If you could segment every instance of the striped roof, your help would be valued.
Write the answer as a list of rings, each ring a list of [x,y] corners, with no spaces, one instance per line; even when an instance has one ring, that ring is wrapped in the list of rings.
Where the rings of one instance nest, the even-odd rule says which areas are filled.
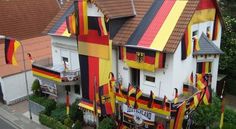
[[[150,49],[158,51],[163,51],[165,46],[175,27],[186,6],[187,6],[188,1],[186,0],[155,0],[148,12],[146,14],[141,22],[134,32],[130,37],[126,45],[126,46],[143,48],[148,49]]]

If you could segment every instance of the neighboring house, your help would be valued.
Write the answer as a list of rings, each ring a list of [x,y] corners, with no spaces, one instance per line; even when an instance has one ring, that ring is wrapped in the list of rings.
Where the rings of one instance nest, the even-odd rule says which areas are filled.
[[[77,45],[76,37],[67,32],[66,17],[70,15],[74,12],[74,5],[72,1],[64,5],[62,9],[45,30],[52,38],[52,64],[47,80],[51,80],[56,78],[50,77],[51,73],[55,72],[54,68],[60,65],[61,70],[58,74],[59,83],[55,83],[58,89],[63,89],[63,85],[69,85],[73,90],[75,80],[63,82],[63,72],[67,67],[69,71],[76,70],[80,73],[81,86],[81,91],[78,96],[82,95],[79,107],[84,110],[84,118],[87,123],[95,121],[94,108],[97,107],[98,111],[97,113],[102,115],[110,115],[106,107],[112,100],[103,96],[100,91],[105,92],[105,90],[99,90],[107,85],[109,72],[113,72],[121,86],[115,86],[116,106],[111,108],[116,111],[117,118],[128,127],[135,128],[141,127],[146,128],[155,128],[162,125],[166,128],[171,128],[184,125],[191,125],[191,114],[196,108],[198,104],[202,101],[206,104],[210,103],[211,99],[211,90],[216,90],[216,86],[219,61],[219,55],[224,53],[220,50],[221,36],[223,23],[221,18],[221,14],[218,6],[216,0],[128,0],[111,0],[107,1],[103,0],[96,0],[92,2],[88,1],[87,11],[87,15],[78,14],[88,18],[88,26],[81,25],[79,29],[78,43]],[[100,106],[95,106],[94,101],[99,93]],[[39,74],[34,75],[45,80],[45,77]],[[104,113],[102,107],[105,103],[105,114]],[[83,29],[88,27],[88,33]],[[36,62],[33,66],[40,66]],[[136,103],[139,107],[134,107]],[[43,70],[44,66],[39,67]],[[105,18],[106,22],[102,23]],[[137,97],[138,92],[140,96]]]
[[[15,1],[2,0],[0,6],[1,10],[0,13],[1,18],[0,23],[0,35],[4,35],[8,37],[14,38],[18,40],[23,44],[25,51],[26,71],[24,71],[23,62],[22,51],[20,47],[18,49],[16,53],[16,57],[18,64],[17,66],[7,65],[5,61],[4,49],[4,45],[2,40],[0,46],[0,84],[1,88],[0,89],[3,95],[1,96],[0,100],[3,99],[6,104],[13,104],[18,102],[24,100],[27,94],[25,80],[24,76],[24,72],[27,72],[27,78],[30,92],[31,94],[31,85],[35,78],[32,75],[31,68],[31,64],[29,58],[27,57],[27,53],[31,53],[33,59],[38,59],[47,57],[51,57],[51,52],[50,37],[42,34],[43,29],[47,26],[50,21],[56,14],[59,10],[58,4],[56,0],[42,0],[38,1],[34,0],[13,0]]]

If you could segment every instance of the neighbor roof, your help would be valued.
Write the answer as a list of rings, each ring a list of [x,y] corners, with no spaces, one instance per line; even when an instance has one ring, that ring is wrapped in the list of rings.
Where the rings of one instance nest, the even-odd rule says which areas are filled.
[[[51,40],[50,36],[42,36],[38,37],[24,40],[21,40],[22,45],[23,44],[25,52],[26,69],[29,70],[31,69],[31,63],[29,59],[28,58],[27,53],[31,53],[33,60],[37,60],[51,57]],[[4,49],[4,45],[3,43],[0,43],[0,77],[4,77],[16,74],[17,73],[24,72],[23,65],[23,60],[21,48],[19,47],[16,52],[16,58],[18,65],[14,66],[10,64],[6,64],[5,60]],[[0,41],[1,42],[2,42],[2,40]]]
[[[199,49],[199,51],[196,51],[192,54],[195,55],[199,55],[214,54],[223,54],[223,51],[219,48],[210,40],[208,38],[203,32],[199,40],[200,51]]]
[[[6,35],[6,36],[15,38],[19,40],[21,40],[35,37],[43,35],[40,33],[43,31],[50,21],[56,14],[59,10],[59,6],[58,5],[57,0],[1,0],[0,9],[0,20],[0,35]]]

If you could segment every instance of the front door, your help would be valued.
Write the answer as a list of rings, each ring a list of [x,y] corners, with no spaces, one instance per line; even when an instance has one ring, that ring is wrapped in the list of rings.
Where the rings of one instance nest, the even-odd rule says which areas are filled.
[[[140,70],[139,69],[131,68],[130,72],[131,70],[131,84],[136,87],[139,87],[140,85]]]

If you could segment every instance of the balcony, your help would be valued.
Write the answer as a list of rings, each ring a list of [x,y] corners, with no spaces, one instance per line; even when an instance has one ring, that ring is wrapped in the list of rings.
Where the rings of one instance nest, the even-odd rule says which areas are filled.
[[[79,69],[73,70],[66,70],[64,69],[64,65],[54,65],[52,64],[52,60],[51,58],[48,58],[44,59],[38,60],[34,62],[33,61],[32,67],[32,71],[34,76],[40,78],[40,79],[44,79],[48,80],[53,81],[59,85],[73,85],[77,83],[80,79],[79,73]]]

